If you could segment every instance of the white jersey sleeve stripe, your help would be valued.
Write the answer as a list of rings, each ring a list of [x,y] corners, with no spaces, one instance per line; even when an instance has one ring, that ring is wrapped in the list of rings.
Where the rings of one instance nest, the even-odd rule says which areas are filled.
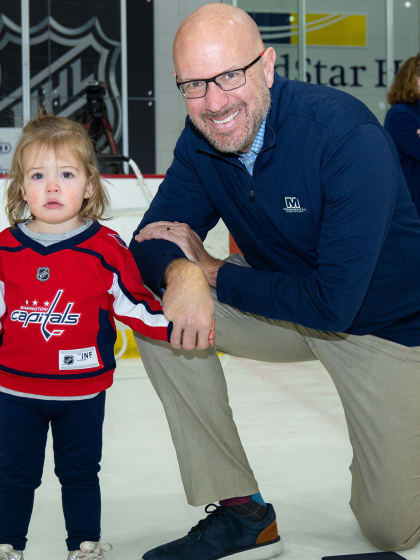
[[[5,286],[3,281],[0,281],[0,318],[2,318],[5,313],[6,309],[5,301],[4,297],[5,291]]]
[[[115,315],[122,317],[127,317],[140,320],[145,324],[154,327],[167,327],[169,323],[162,312],[158,313],[150,313],[142,302],[134,303],[124,294],[119,285],[118,281],[118,277],[116,273],[113,273],[113,282],[111,287],[108,291],[114,298],[113,308]]]

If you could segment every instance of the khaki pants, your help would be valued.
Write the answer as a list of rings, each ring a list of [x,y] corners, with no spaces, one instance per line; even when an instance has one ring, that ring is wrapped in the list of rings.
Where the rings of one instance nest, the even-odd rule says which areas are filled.
[[[366,538],[379,548],[397,550],[413,547],[420,538],[420,347],[408,348],[371,335],[359,336],[319,331],[242,312],[219,302],[215,297],[216,347],[227,354],[279,363],[319,359],[331,376],[342,401],[353,451],[351,507]],[[150,379],[162,402],[167,416],[188,502],[194,506],[235,496],[249,495],[259,491],[232,418],[223,372],[214,349],[192,352],[176,351],[167,344],[136,337],[137,344]]]

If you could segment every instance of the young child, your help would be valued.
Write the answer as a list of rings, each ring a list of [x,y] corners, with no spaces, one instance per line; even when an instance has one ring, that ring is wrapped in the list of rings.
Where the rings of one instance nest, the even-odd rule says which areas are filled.
[[[107,199],[101,184],[92,143],[82,126],[67,119],[44,114],[28,122],[15,150],[7,192],[7,210],[11,227],[0,233],[0,541],[0,560],[22,560],[33,504],[35,489],[40,486],[48,428],[51,424],[56,472],[62,486],[62,503],[67,532],[68,560],[103,560],[103,551],[99,543],[101,502],[98,474],[101,455],[105,391],[112,383],[115,364],[113,349],[116,337],[114,317],[150,338],[168,341],[172,325],[165,319],[160,304],[143,285],[138,269],[124,243],[114,231],[97,223],[106,208]]]

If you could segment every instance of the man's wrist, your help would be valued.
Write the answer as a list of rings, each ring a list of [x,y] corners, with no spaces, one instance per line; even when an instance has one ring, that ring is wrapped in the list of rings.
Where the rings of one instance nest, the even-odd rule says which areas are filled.
[[[211,287],[216,288],[217,286],[217,279],[219,270],[225,263],[224,261],[219,259],[211,258],[211,261],[207,265],[203,272],[208,282]]]

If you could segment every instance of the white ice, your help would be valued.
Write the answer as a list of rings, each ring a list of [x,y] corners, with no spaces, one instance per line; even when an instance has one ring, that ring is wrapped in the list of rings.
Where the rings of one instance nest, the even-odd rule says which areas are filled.
[[[332,383],[319,362],[277,365],[227,357],[225,368],[232,406],[242,439],[265,500],[273,503],[276,508],[279,530],[286,546],[280,560],[320,560],[323,556],[377,551],[362,537],[348,505],[350,486],[349,466],[351,454],[343,412]],[[163,410],[139,359],[119,360],[114,386],[108,391],[101,479],[103,506],[103,541],[113,544],[113,550],[106,556],[107,560],[139,560],[144,552],[150,548],[183,535],[204,515],[203,508],[194,508],[186,504],[175,456]],[[49,439],[42,486],[37,492],[25,556],[25,560],[66,560],[64,519],[61,510],[59,485],[53,471],[51,443]],[[418,548],[400,553],[408,560],[419,560],[420,552]]]

